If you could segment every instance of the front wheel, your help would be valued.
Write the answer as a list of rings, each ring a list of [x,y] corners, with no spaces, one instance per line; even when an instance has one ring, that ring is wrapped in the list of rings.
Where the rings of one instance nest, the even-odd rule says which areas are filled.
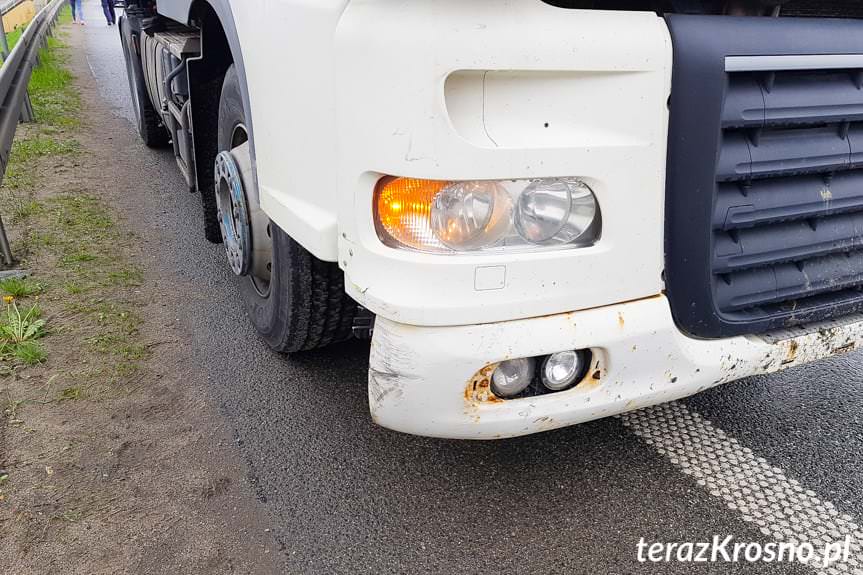
[[[219,104],[218,155],[216,161],[215,197],[219,227],[230,266],[235,275],[240,276],[240,292],[249,316],[257,331],[272,349],[286,353],[315,349],[350,337],[357,306],[344,292],[344,274],[335,263],[320,261],[268,219],[261,209],[251,161],[251,149],[238,76],[232,65],[225,75]]]

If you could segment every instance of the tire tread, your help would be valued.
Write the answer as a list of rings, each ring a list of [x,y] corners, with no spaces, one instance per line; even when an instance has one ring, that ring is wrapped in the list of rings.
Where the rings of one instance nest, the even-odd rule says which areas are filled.
[[[272,274],[269,290],[263,296],[248,278],[242,278],[241,293],[250,318],[261,336],[273,350],[283,353],[293,353],[318,349],[351,337],[354,318],[359,307],[344,291],[344,274],[337,264],[318,259],[271,221],[272,255]],[[230,134],[237,123],[244,121],[236,68],[230,67],[224,77],[217,117],[219,124],[218,149],[229,149]],[[211,196],[215,215],[215,193],[203,194],[205,202]],[[222,236],[214,216],[215,233]]]

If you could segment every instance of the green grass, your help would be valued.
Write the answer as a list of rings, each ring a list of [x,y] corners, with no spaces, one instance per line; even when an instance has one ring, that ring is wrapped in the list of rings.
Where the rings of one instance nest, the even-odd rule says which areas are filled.
[[[38,201],[31,199],[20,201],[14,201],[14,206],[12,214],[13,222],[21,222],[44,212],[44,206]]]
[[[17,140],[13,143],[12,154],[16,156],[16,161],[26,163],[38,158],[48,156],[55,156],[73,154],[79,151],[80,147],[79,143],[75,140],[66,140],[60,141],[40,135],[37,135],[32,137],[20,140]]]
[[[66,383],[56,400],[76,400],[105,390],[99,385],[93,386],[94,378],[106,383],[131,381],[151,354],[150,347],[140,341],[139,328],[143,321],[128,298],[125,289],[140,286],[144,280],[142,270],[127,258],[119,257],[118,248],[128,239],[125,230],[116,224],[104,200],[81,184],[47,196],[37,195],[41,171],[52,165],[70,166],[70,158],[81,152],[81,145],[73,138],[80,123],[80,97],[73,84],[74,77],[68,69],[69,49],[62,39],[63,31],[58,29],[59,38],[50,38],[46,49],[40,53],[40,66],[34,71],[28,87],[37,122],[20,127],[13,146],[0,198],[0,207],[12,222],[28,231],[18,240],[24,245],[17,250],[31,258],[34,266],[47,265],[44,285],[29,281],[0,284],[0,292],[19,299],[41,294],[38,301],[46,306],[52,318],[60,307],[59,321],[52,319],[51,334],[72,334],[82,359],[97,356],[98,369],[82,381]],[[21,318],[13,330],[15,337],[0,335],[0,372],[9,373],[45,362],[51,350],[49,338],[44,348],[40,338],[46,334],[46,326],[39,316],[41,312],[36,308],[29,318]],[[61,14],[60,22],[71,20],[68,6]],[[0,329],[7,323],[0,300]]]
[[[80,386],[73,386],[63,389],[59,394],[59,401],[73,401],[79,399],[83,394],[83,388]]]
[[[61,263],[65,265],[74,265],[87,262],[91,262],[96,260],[96,256],[89,252],[81,250],[83,251],[77,251],[73,253],[67,254],[61,257]]]
[[[66,66],[68,59],[68,53],[64,50],[58,49],[66,46],[62,40],[51,36],[48,40],[48,47],[40,51],[40,66],[35,69],[32,75],[29,86],[29,94],[39,123],[52,127],[76,127],[79,123],[78,113],[80,101],[80,96],[72,85],[73,76]]]
[[[14,301],[6,304],[5,313],[0,314],[0,359],[14,358],[27,365],[35,365],[46,361],[47,356],[43,348],[36,340],[45,335],[45,322],[41,317],[41,309],[35,304],[22,311]]]
[[[62,8],[58,14],[58,18],[57,23],[59,24],[63,24],[72,22],[72,18],[71,7],[67,4]]]
[[[134,287],[142,285],[143,281],[143,273],[138,267],[129,266],[113,271],[109,271],[107,274],[107,279],[109,284],[125,287]]]
[[[33,105],[36,122],[20,130],[13,144],[3,181],[3,187],[10,191],[32,189],[37,171],[32,164],[34,160],[44,157],[77,154],[80,150],[80,144],[63,133],[79,125],[80,96],[72,84],[73,77],[66,66],[69,57],[66,44],[59,37],[49,37],[48,46],[40,51],[40,65],[33,70],[28,90]],[[12,219],[20,222],[37,214],[38,207],[31,198],[17,197],[14,202],[8,202],[13,208]],[[71,17],[68,7],[64,7],[60,16],[60,22],[69,21]],[[15,40],[16,35],[9,33],[10,42]]]
[[[47,355],[39,342],[33,341],[25,341],[16,345],[12,348],[12,352],[15,357],[26,365],[36,365],[46,361]]]
[[[97,197],[81,194],[68,195],[52,198],[50,205],[52,216],[57,225],[62,227],[66,232],[82,238],[90,239],[94,236],[104,239],[106,233],[115,226],[110,214]]]
[[[22,25],[9,32],[6,33],[7,42],[10,52],[15,46],[19,40],[23,32],[24,28]]]
[[[6,304],[5,313],[0,314],[0,341],[13,345],[37,339],[43,336],[45,332],[44,328],[45,322],[41,317],[42,312],[37,303],[22,311],[14,301]]]
[[[31,165],[33,161],[43,157],[54,156],[72,155],[79,152],[80,146],[76,140],[59,140],[42,134],[38,133],[20,138],[16,138],[13,142],[9,163],[3,181],[5,188],[18,189],[32,187],[34,175]],[[29,199],[19,202],[20,209],[16,207],[16,212],[13,217],[28,217],[27,208],[35,208],[34,201]]]
[[[0,292],[19,298],[27,297],[37,295],[42,292],[43,288],[40,284],[25,278],[18,278],[10,277],[0,281]]]

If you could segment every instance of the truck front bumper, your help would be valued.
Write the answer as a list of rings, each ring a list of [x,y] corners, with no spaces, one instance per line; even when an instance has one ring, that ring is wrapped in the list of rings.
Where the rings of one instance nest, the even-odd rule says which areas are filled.
[[[369,401],[372,418],[383,427],[418,435],[467,439],[490,439],[517,436],[559,428],[685,397],[735,379],[777,371],[856,349],[863,339],[863,320],[816,328],[803,332],[707,341],[688,338],[675,327],[665,296],[594,309],[507,322],[453,327],[414,327],[379,318],[374,331],[369,368]],[[494,397],[488,389],[489,366],[510,358],[539,356],[567,349],[592,349],[594,361],[584,380],[570,390],[533,397],[505,400]]]

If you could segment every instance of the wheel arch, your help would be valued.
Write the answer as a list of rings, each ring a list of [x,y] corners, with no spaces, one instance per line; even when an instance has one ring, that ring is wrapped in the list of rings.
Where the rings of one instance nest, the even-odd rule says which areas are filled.
[[[240,41],[229,0],[175,0],[171,2],[162,2],[157,4],[157,11],[163,16],[187,25],[208,25],[219,24],[217,29],[210,29],[210,33],[215,33],[220,36],[219,41],[224,41],[229,48],[231,59],[235,65],[240,79],[244,106],[247,118],[251,118],[249,93]],[[208,11],[215,15],[215,20],[210,19]],[[209,49],[204,45],[203,50]]]
[[[169,3],[160,3],[157,8],[160,14],[171,19],[201,29],[201,57],[189,61],[189,77],[192,100],[193,132],[195,155],[195,181],[205,206],[205,234],[208,240],[217,243],[221,241],[215,210],[214,167],[217,154],[218,112],[221,84],[228,69],[233,65],[237,73],[249,139],[253,176],[257,185],[257,174],[254,131],[252,119],[250,97],[242,50],[233,14],[228,0],[181,0]]]

